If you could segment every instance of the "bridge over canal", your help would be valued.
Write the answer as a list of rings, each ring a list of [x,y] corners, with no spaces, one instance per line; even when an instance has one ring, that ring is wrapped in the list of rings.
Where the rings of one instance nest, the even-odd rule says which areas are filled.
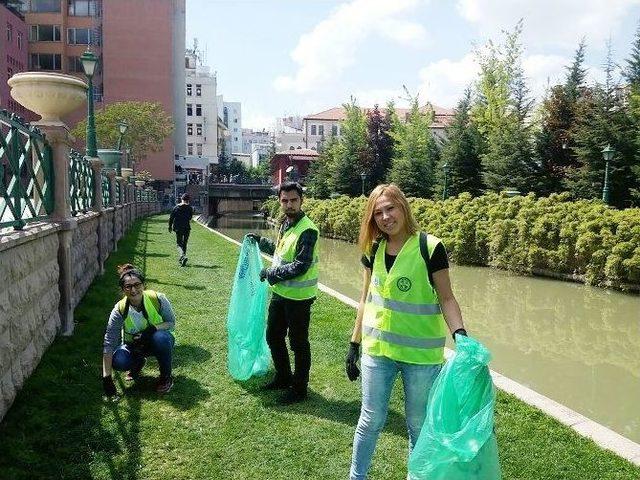
[[[209,215],[222,215],[226,213],[253,211],[258,211],[262,202],[275,193],[272,185],[254,184],[218,183],[211,183],[209,186]]]

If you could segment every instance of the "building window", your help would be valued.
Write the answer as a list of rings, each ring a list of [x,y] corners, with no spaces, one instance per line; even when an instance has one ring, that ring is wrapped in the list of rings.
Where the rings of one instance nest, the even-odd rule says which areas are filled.
[[[186,95],[188,96],[192,96],[192,84],[187,84],[186,87]]]
[[[187,104],[187,116],[192,116],[193,114],[193,105],[191,104]]]
[[[234,137],[234,141],[238,142],[236,141],[238,141],[238,137]]]
[[[196,135],[201,136],[202,136],[202,124],[196,124]]]
[[[338,129],[337,125],[332,125],[332,134],[333,136],[337,136],[338,134]]]
[[[61,0],[30,0],[30,11],[37,13],[57,13],[61,12]]]
[[[98,37],[93,33],[91,29],[87,28],[68,28],[67,32],[68,36],[67,41],[69,45],[91,45],[89,44],[97,45],[101,44]]]
[[[318,130],[318,135],[323,136],[324,134],[324,125],[319,125]]]
[[[236,123],[238,123],[238,119],[236,118],[234,118],[234,123],[238,124]]]
[[[7,40],[10,44],[12,42],[13,36],[13,26],[9,23],[7,23]]]
[[[187,143],[187,154],[189,155],[193,155],[193,143]]]
[[[196,104],[196,116],[202,116],[202,108],[201,104]]]
[[[202,149],[203,145],[201,143],[197,143],[196,146],[196,154],[200,156],[202,155]]]
[[[59,25],[32,25],[30,29],[30,41],[53,41],[58,42],[61,40],[60,27]]]
[[[201,96],[202,89],[201,85],[197,84],[196,85],[196,96]]]
[[[36,70],[61,70],[61,54],[31,54],[31,69]]]
[[[238,131],[238,129],[234,127],[233,131],[236,132]]]
[[[84,71],[82,67],[82,64],[80,60],[80,57],[76,56],[71,56],[67,57],[67,66],[68,72],[73,73],[83,73]]]
[[[295,150],[295,148],[293,145],[289,147],[289,150]]]
[[[193,125],[192,123],[188,123],[187,126],[187,135],[193,135]]]
[[[316,125],[311,125],[311,135],[316,135]]]
[[[23,34],[22,32],[18,32],[17,35],[17,45],[19,50],[22,50],[23,40]]]
[[[94,17],[97,16],[96,5],[96,0],[68,0],[68,15],[73,16],[90,16]]]

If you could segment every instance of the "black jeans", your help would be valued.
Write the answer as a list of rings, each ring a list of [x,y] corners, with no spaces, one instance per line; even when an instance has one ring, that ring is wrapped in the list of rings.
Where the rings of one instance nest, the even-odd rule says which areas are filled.
[[[306,300],[291,300],[275,295],[269,306],[266,339],[270,348],[276,372],[276,379],[285,382],[291,381],[294,390],[305,392],[309,381],[309,374],[311,362],[311,355],[309,339],[310,309],[314,299]],[[290,348],[294,354],[294,373],[292,374],[288,351],[285,340],[288,331]]]
[[[176,238],[177,246],[182,249],[183,255],[187,256],[186,255],[187,249],[187,245],[190,233],[190,229],[186,229],[188,230],[176,230],[175,232],[176,234]]]

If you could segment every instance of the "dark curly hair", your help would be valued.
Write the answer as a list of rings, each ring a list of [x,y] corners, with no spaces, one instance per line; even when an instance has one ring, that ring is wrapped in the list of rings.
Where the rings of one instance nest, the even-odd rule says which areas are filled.
[[[119,286],[122,288],[124,285],[124,280],[126,275],[131,275],[137,277],[143,284],[145,281],[145,277],[141,270],[132,264],[128,263],[126,264],[117,266],[117,271],[119,275]]]

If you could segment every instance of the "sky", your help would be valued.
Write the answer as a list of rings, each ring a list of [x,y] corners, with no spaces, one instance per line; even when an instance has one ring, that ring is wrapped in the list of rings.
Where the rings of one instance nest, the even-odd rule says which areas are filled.
[[[490,41],[501,43],[504,30],[512,31],[519,20],[523,20],[523,66],[533,98],[541,99],[548,85],[562,82],[580,40],[584,37],[587,47],[586,63],[590,81],[603,79],[602,67],[610,40],[614,62],[623,66],[631,50],[640,20],[640,0],[231,0],[186,0],[186,42],[188,47],[197,39],[204,56],[204,63],[217,72],[218,93],[227,101],[242,102],[242,123],[244,128],[272,129],[276,117],[314,114],[345,103],[353,96],[361,107],[384,105],[391,99],[399,106],[405,105],[404,85],[413,96],[417,94],[421,105],[428,101],[437,106],[453,108],[464,90],[476,80],[478,70],[474,52]]]

